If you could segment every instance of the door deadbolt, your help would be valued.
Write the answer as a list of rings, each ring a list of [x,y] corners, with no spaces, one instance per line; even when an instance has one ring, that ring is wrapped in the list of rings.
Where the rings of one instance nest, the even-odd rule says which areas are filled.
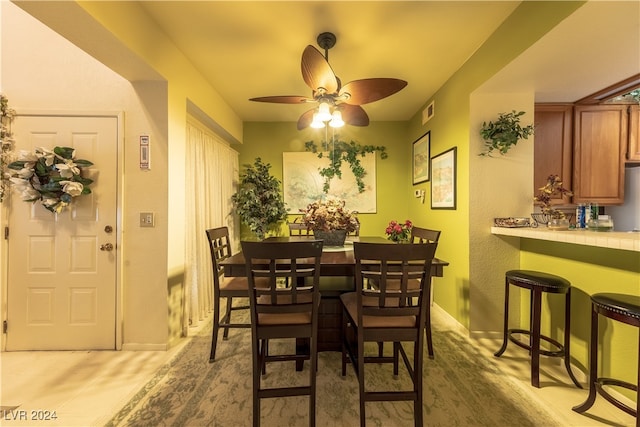
[[[111,243],[101,244],[100,249],[102,251],[112,251],[114,248],[113,244]]]
[[[107,225],[106,227],[105,225],[104,231],[107,233],[111,233],[113,231],[113,227],[109,225]]]

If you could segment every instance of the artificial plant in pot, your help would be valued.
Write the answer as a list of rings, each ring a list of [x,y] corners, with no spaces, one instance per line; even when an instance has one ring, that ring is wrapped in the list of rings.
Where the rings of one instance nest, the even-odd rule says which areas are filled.
[[[301,221],[308,229],[312,230],[316,238],[324,240],[326,246],[342,246],[348,233],[355,231],[358,226],[357,213],[346,208],[346,201],[335,197],[328,197],[324,199],[315,201],[309,204],[306,209],[300,209],[302,214]]]
[[[548,176],[546,185],[540,188],[538,195],[534,196],[534,202],[539,205],[541,209],[541,213],[533,213],[532,216],[537,223],[548,224],[548,226],[555,224],[561,224],[561,227],[568,226],[568,220],[571,218],[566,218],[566,214],[562,210],[554,208],[552,204],[552,197],[557,195],[570,197],[574,194],[569,190],[563,187],[563,183],[559,175],[552,174]]]
[[[244,165],[245,171],[241,174],[239,190],[231,198],[234,207],[241,220],[262,241],[268,232],[278,230],[281,222],[286,219],[287,214],[282,194],[280,190],[280,181],[269,174],[270,164],[264,163],[258,156],[253,165]]]
[[[520,139],[526,139],[535,132],[533,125],[528,125],[523,128],[520,124],[520,117],[524,115],[524,111],[517,112],[514,110],[509,113],[500,113],[496,121],[483,122],[480,132],[480,134],[484,141],[485,149],[480,155],[491,157],[494,150],[499,152],[502,155],[506,154],[511,148],[517,144]]]

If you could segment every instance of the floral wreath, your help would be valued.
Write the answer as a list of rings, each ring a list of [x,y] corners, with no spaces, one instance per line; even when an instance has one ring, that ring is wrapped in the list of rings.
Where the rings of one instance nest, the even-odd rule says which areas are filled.
[[[52,151],[42,147],[36,148],[33,152],[21,151],[17,160],[9,164],[11,185],[19,192],[23,201],[32,202],[40,201],[45,208],[54,213],[61,213],[71,202],[74,197],[91,193],[89,186],[94,180],[82,176],[83,168],[93,166],[91,161],[80,159],[75,159],[75,149],[68,147],[61,147],[57,146]]]

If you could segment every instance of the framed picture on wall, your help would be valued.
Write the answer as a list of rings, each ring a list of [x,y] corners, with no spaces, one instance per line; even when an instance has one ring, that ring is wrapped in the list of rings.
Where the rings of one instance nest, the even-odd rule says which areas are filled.
[[[430,180],[430,166],[429,162],[430,156],[430,132],[428,132],[413,142],[413,185]]]
[[[435,156],[431,160],[431,209],[456,209],[456,165],[457,147],[454,147]]]

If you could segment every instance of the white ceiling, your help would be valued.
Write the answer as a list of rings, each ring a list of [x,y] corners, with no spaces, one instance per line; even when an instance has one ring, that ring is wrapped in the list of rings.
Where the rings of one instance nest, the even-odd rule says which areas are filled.
[[[320,49],[316,41],[318,35],[326,31],[333,32],[337,38],[336,46],[329,51],[329,62],[343,84],[356,79],[379,77],[399,78],[408,81],[407,87],[391,97],[363,106],[372,120],[409,120],[427,100],[474,52],[519,3],[510,1],[376,1],[324,1],[320,2],[304,1],[275,2],[271,1],[233,2],[207,1],[149,1],[140,3],[244,121],[295,121],[310,106],[256,103],[247,100],[253,97],[279,95],[311,95],[311,89],[304,83],[301,73],[301,54],[308,44]]]
[[[362,78],[388,77],[406,80],[409,86],[392,96],[363,106],[372,121],[407,120],[414,116],[434,94],[474,53],[521,2],[517,1],[300,1],[139,1],[140,5],[220,94],[242,121],[295,121],[309,106],[250,102],[248,98],[279,95],[312,95],[301,76],[300,64],[302,52],[307,45],[317,46],[317,35],[328,30],[337,36],[336,46],[329,51],[329,63],[343,83]],[[592,0],[582,6],[477,90],[493,92],[534,92],[536,102],[572,102],[640,72],[640,0]],[[86,22],[88,29],[83,26],[81,7],[67,7],[71,2],[43,2],[17,1],[18,5],[116,70],[131,79],[150,78],[144,64],[118,50],[117,41],[107,32],[88,33],[95,27],[95,21]]]
[[[640,2],[636,0],[622,2],[600,1],[592,1],[580,8],[482,86],[482,91],[499,92],[507,90],[533,90],[536,95],[536,102],[574,102],[618,82],[640,73]]]
[[[329,51],[329,62],[343,83],[356,79],[376,77],[392,77],[408,81],[408,87],[391,97],[363,106],[372,120],[408,120],[484,42],[521,2],[505,1],[324,1],[320,2],[308,1],[144,1],[141,5],[209,81],[243,121],[295,121],[309,106],[258,103],[247,100],[253,97],[279,95],[312,95],[301,76],[300,66],[302,51],[308,44],[317,47],[317,35],[328,30],[337,36],[336,46]],[[491,91],[535,90],[537,102],[574,101],[616,82],[640,72],[640,2],[635,1],[591,1],[568,18],[483,87]]]

